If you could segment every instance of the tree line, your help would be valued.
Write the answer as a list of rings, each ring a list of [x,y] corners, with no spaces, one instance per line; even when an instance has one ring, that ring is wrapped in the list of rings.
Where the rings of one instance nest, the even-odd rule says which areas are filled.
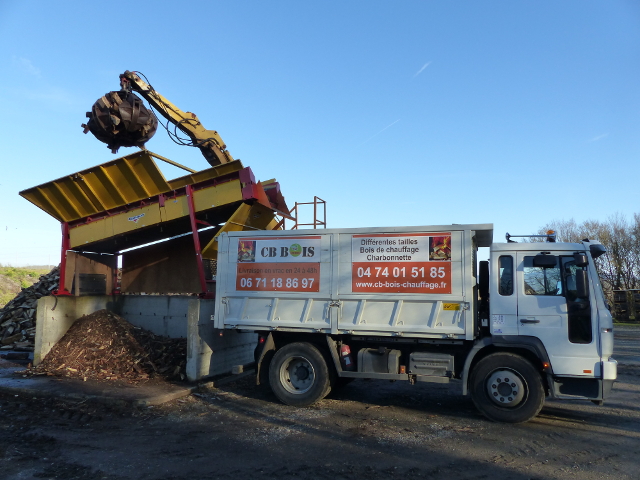
[[[604,289],[611,300],[612,290],[640,289],[640,214],[636,213],[631,220],[617,212],[605,221],[588,220],[578,224],[574,219],[566,220],[555,220],[540,228],[539,234],[544,234],[549,230],[554,230],[557,234],[557,242],[579,242],[586,238],[599,241],[605,246],[607,253],[596,260],[596,265]]]

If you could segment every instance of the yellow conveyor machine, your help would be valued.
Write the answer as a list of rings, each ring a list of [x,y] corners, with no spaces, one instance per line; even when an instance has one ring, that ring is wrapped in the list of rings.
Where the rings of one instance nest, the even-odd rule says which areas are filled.
[[[60,294],[69,294],[70,287],[64,285],[67,251],[77,251],[117,255],[123,251],[186,234],[192,233],[202,294],[207,293],[203,259],[216,260],[216,237],[223,231],[278,229],[281,225],[275,215],[291,218],[278,183],[274,180],[257,182],[250,168],[236,160],[199,171],[195,171],[147,150],[143,150],[20,192],[22,196],[61,222],[63,231]],[[164,161],[189,171],[187,175],[167,181],[154,159]],[[214,230],[216,234],[201,247],[199,230]]]

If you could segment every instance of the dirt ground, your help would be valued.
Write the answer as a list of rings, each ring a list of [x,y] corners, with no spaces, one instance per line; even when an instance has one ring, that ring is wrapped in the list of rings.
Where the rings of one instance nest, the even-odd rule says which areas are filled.
[[[288,479],[313,478],[334,480],[372,478],[399,479],[581,479],[635,479],[640,477],[640,328],[620,327],[616,328],[616,357],[620,363],[619,379],[609,400],[601,407],[585,401],[547,401],[539,417],[524,425],[497,424],[484,419],[475,409],[470,398],[458,395],[459,386],[356,381],[313,407],[298,409],[280,404],[269,390],[255,386],[249,376],[223,387],[152,408],[131,409],[39,398],[0,394],[0,479],[102,479],[187,480],[210,479]]]

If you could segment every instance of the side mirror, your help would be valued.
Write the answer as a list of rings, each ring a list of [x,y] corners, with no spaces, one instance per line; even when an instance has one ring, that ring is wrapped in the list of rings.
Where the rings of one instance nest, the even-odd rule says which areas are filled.
[[[589,247],[593,259],[595,259],[606,253],[606,251],[605,247],[601,244],[591,244]]]
[[[577,298],[582,299],[589,299],[589,294],[588,283],[587,272],[584,270],[576,270],[576,294]]]
[[[582,253],[574,253],[573,256],[574,261],[576,266],[580,267],[584,267],[588,265],[588,258],[586,254]]]
[[[539,254],[534,257],[533,262],[533,267],[547,268],[551,268],[556,267],[557,263],[557,257],[553,255],[543,254]]]

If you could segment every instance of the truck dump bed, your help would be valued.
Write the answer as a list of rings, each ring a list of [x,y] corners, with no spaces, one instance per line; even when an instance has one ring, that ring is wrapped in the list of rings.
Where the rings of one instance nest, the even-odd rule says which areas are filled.
[[[310,230],[259,232],[230,232],[219,237],[215,327],[262,331],[272,330],[404,337],[473,339],[475,318],[476,248],[489,246],[492,242],[493,224],[474,224],[356,229]]]

